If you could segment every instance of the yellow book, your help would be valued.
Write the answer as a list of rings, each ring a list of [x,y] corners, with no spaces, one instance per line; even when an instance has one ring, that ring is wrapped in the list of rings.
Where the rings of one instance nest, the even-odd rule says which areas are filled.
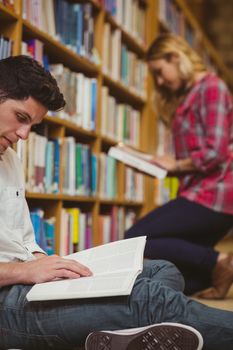
[[[79,219],[80,209],[78,208],[68,208],[67,211],[71,216],[72,218],[72,241],[74,245],[74,246],[78,245],[79,235]]]

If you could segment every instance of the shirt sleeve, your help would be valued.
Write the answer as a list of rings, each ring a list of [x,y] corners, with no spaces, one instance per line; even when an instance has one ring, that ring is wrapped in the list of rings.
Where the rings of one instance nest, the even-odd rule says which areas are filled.
[[[205,131],[202,142],[202,147],[192,152],[191,155],[192,160],[197,169],[203,172],[208,172],[219,166],[225,160],[228,155],[229,149],[229,140],[230,120],[229,113],[232,113],[232,102],[226,86],[221,80],[214,79],[214,80],[208,83],[200,93],[200,100],[198,106],[195,110],[196,118],[199,119]]]

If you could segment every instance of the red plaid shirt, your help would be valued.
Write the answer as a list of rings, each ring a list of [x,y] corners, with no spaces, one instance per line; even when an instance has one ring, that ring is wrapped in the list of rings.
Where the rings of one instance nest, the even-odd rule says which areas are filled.
[[[179,159],[191,158],[198,172],[195,172],[179,176],[180,184],[179,191],[179,195],[208,207],[216,211],[233,215],[233,105],[231,96],[224,82],[215,75],[210,73],[194,85],[182,103],[178,107],[173,121],[172,128],[174,139],[176,158]]]

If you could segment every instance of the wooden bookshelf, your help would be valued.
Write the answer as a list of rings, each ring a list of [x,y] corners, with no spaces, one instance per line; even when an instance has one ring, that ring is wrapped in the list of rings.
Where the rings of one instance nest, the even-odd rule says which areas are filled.
[[[144,39],[138,38],[124,25],[120,23],[96,1],[92,0],[84,1],[73,1],[68,3],[90,4],[93,10],[94,42],[94,48],[98,54],[92,59],[79,54],[48,33],[44,31],[24,17],[22,0],[15,0],[15,12],[0,4],[0,33],[14,41],[12,55],[21,54],[21,42],[30,39],[40,40],[43,44],[44,53],[48,56],[50,63],[55,64],[61,63],[75,73],[82,73],[85,77],[96,80],[97,92],[96,101],[96,118],[94,130],[89,130],[69,119],[57,115],[45,117],[42,125],[48,134],[49,138],[59,138],[61,145],[60,181],[58,193],[41,193],[29,191],[26,194],[30,209],[42,207],[46,217],[55,216],[55,242],[56,252],[59,253],[61,233],[62,209],[67,208],[78,207],[85,213],[91,213],[92,239],[94,246],[101,243],[99,232],[99,216],[103,214],[109,214],[117,208],[121,208],[119,214],[135,213],[136,217],[140,217],[155,207],[156,182],[151,178],[144,175],[144,199],[139,201],[125,199],[125,165],[117,164],[114,178],[117,182],[116,195],[112,198],[99,196],[99,179],[96,193],[90,195],[76,194],[70,195],[62,192],[62,183],[64,179],[64,169],[66,165],[66,160],[62,153],[65,138],[74,138],[76,142],[87,145],[98,158],[100,154],[107,153],[109,147],[117,143],[117,139],[102,133],[101,118],[104,106],[101,96],[101,90],[104,85],[108,88],[110,96],[116,99],[117,104],[121,104],[129,106],[140,113],[139,138],[137,149],[151,153],[155,151],[157,143],[156,116],[153,105],[153,81],[147,72],[144,96],[131,87],[126,85],[119,79],[115,79],[110,73],[106,72],[102,64],[103,54],[103,41],[104,23],[108,24],[113,34],[116,30],[120,34],[122,42],[130,53],[134,54],[137,60],[145,61],[146,48],[159,32],[161,25],[158,15],[159,11],[159,1],[150,0],[144,1],[138,0],[138,5],[144,13],[145,25]],[[227,80],[229,75],[220,57],[201,32],[202,43],[216,66]],[[200,31],[198,25],[183,0],[174,0],[174,5],[178,6],[193,29]],[[169,30],[165,25],[164,29]]]
[[[187,26],[190,26],[190,28],[193,32],[195,41],[195,49],[203,56],[204,53],[209,59],[213,68],[215,68],[218,73],[227,83],[232,90],[233,86],[233,79],[232,75],[229,70],[226,66],[222,58],[217,50],[202,30],[201,26],[193,14],[191,9],[184,0],[172,0],[174,1],[166,0],[159,0],[167,4],[172,4],[173,10],[175,14],[177,11],[183,14],[184,20]],[[162,21],[160,18],[159,22],[161,31],[170,31],[171,27],[170,22],[163,18]],[[182,34],[178,32],[177,34]]]

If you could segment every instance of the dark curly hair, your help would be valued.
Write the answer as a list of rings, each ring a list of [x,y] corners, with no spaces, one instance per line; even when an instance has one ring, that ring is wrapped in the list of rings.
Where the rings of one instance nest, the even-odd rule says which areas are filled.
[[[65,105],[65,101],[63,95],[60,91],[55,78],[47,71],[35,60],[27,56],[19,55],[0,60],[0,103],[2,103],[8,99],[20,100],[24,100],[30,97],[32,97],[49,110],[54,111],[62,109]]]

